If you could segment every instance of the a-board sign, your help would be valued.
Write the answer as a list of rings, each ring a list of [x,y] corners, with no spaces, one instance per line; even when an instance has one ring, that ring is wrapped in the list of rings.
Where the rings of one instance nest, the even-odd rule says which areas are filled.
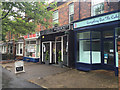
[[[16,61],[15,64],[15,73],[25,72],[24,67],[24,62],[22,61]]]

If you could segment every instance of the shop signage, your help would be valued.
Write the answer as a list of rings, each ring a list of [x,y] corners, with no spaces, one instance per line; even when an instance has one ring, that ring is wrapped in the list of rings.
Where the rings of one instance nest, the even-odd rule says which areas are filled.
[[[25,72],[24,68],[24,64],[23,61],[16,61],[15,64],[15,73]]]
[[[87,20],[82,21],[78,22],[75,22],[74,24],[74,28],[78,28],[87,26],[94,25],[98,24],[105,23],[113,21],[120,20],[120,12],[115,13],[110,14],[102,16],[101,16]]]
[[[65,26],[55,27],[53,28],[48,30],[40,31],[40,35],[50,34],[50,33],[63,31],[64,30],[69,30],[69,25],[63,25]]]
[[[36,34],[32,34],[28,35],[30,34],[24,36],[24,39],[29,38],[33,38],[41,36],[40,35],[40,33],[34,33]]]

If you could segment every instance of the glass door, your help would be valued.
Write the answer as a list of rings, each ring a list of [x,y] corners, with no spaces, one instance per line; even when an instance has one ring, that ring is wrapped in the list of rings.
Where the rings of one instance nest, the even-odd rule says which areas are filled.
[[[110,65],[114,65],[114,55],[115,57],[114,50],[114,40],[112,39],[107,39],[103,41],[103,52],[104,60],[104,64]]]

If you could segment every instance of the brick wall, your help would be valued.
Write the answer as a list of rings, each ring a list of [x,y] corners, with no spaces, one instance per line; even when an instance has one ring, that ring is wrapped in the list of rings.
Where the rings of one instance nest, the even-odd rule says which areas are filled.
[[[58,14],[59,18],[59,26],[63,26],[64,25],[69,24],[69,4],[73,3],[71,0],[70,2],[66,2],[63,4],[59,6],[54,10],[51,11],[53,11],[58,10],[59,16]],[[78,20],[79,18],[79,2],[77,1],[75,2],[74,3],[74,20]],[[38,30],[41,31],[41,25],[37,25],[39,26],[35,29],[38,31]],[[52,22],[52,18],[48,21],[51,22]],[[47,29],[45,27],[44,26],[43,30]],[[52,28],[52,24],[51,26],[48,27],[51,28]],[[51,15],[51,17],[52,17],[52,16]]]

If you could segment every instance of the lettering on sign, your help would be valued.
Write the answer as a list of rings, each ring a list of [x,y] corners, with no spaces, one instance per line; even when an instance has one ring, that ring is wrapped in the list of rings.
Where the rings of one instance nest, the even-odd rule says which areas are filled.
[[[78,28],[92,25],[104,23],[113,21],[120,20],[120,12],[116,12],[118,13],[114,13],[106,15],[93,18],[90,19],[77,22],[74,23],[74,28]]]

